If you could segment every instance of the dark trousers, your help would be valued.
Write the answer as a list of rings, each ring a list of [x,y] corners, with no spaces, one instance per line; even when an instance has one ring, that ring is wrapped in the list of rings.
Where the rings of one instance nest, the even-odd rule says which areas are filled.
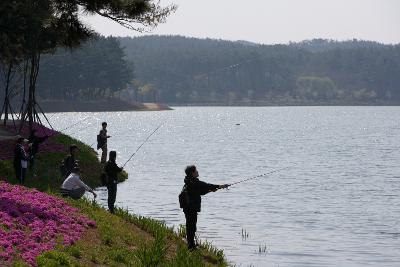
[[[33,154],[32,154],[30,159],[29,162],[29,167],[30,171],[34,172],[32,171],[34,171],[35,160],[35,156],[37,155]]]
[[[25,179],[26,175],[26,168],[22,168],[21,166],[14,166],[14,168],[17,180],[21,183],[19,184],[24,184]]]
[[[107,151],[108,153],[107,147],[107,143],[103,145],[101,149],[102,149],[101,159],[101,163],[105,164],[107,161]]]
[[[80,188],[69,190],[61,188],[60,191],[62,195],[62,196],[67,197],[71,197],[73,199],[77,200],[81,198],[84,194],[86,190],[85,188],[81,187]]]
[[[114,206],[116,199],[117,189],[117,185],[116,183],[112,183],[112,184],[107,185],[108,193],[108,207],[110,212],[113,213],[114,211]]]
[[[195,234],[197,229],[196,224],[197,226],[197,215],[198,215],[196,211],[185,211],[186,225],[186,232],[188,247],[190,249],[192,249],[196,247],[195,242]]]

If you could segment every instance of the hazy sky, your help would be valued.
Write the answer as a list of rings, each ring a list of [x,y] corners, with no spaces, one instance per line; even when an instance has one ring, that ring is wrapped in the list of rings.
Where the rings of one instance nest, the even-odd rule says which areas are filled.
[[[152,34],[173,35],[180,35],[193,37],[235,40],[244,40],[269,44],[318,38],[334,39],[338,40],[357,39],[372,40],[387,43],[400,43],[400,0],[240,0],[161,0],[161,5],[166,5],[170,3],[178,4],[178,10],[168,18],[166,23],[160,25],[150,33]],[[143,34],[128,30],[106,19],[91,16],[85,19],[94,29],[104,35],[125,36],[139,36]]]

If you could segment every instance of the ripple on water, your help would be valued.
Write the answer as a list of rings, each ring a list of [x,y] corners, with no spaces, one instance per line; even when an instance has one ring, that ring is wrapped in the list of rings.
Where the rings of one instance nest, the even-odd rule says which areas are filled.
[[[91,126],[105,120],[109,122],[109,131],[113,138],[109,139],[109,148],[118,151],[118,161],[123,162],[159,123],[168,119],[167,123],[142,148],[126,167],[130,178],[118,187],[117,205],[139,214],[165,220],[168,225],[184,224],[184,217],[178,206],[177,197],[183,182],[185,165],[197,164],[202,179],[211,183],[229,183],[288,166],[293,167],[256,180],[242,183],[232,187],[228,192],[220,191],[206,195],[203,199],[203,207],[198,223],[200,237],[206,238],[219,248],[223,249],[228,259],[237,266],[340,266],[400,266],[400,208],[398,200],[400,189],[400,144],[398,119],[400,115],[400,107],[259,107],[255,108],[200,107],[185,108],[177,108],[173,111],[148,113],[143,112],[87,113],[59,114],[53,126],[59,129],[72,124],[77,119],[89,116],[94,119],[82,122],[86,127],[76,132],[76,137],[89,144],[94,143],[98,129]],[[106,206],[106,191],[99,189],[99,199]],[[131,142],[117,136],[128,133],[133,136]],[[243,240],[241,234],[242,228],[249,233],[249,238]],[[258,253],[259,247],[266,245],[268,253]]]

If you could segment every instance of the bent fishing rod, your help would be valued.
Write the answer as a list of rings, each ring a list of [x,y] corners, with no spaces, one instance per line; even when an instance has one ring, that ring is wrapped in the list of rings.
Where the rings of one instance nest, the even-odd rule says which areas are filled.
[[[134,156],[140,149],[149,139],[165,122],[162,123],[148,136],[147,137],[142,143],[136,150],[123,165],[122,168],[126,167],[125,166]]]
[[[252,180],[269,175],[270,175],[276,172],[282,171],[282,170],[290,168],[292,166],[288,166],[286,167],[269,172],[255,176],[241,180],[237,182],[231,183],[233,184],[228,184],[228,187],[248,181]]]

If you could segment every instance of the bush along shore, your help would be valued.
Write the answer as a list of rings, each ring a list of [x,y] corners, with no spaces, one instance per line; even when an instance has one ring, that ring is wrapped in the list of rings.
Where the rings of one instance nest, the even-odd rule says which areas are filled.
[[[101,186],[100,175],[102,168],[95,151],[83,143],[68,136],[35,124],[38,134],[51,136],[40,146],[40,150],[36,158],[35,167],[36,176],[29,172],[24,186],[18,185],[13,169],[13,149],[16,142],[15,138],[0,138],[0,266],[161,266],[227,266],[223,253],[206,242],[202,242],[199,249],[189,252],[183,239],[186,230],[182,227],[178,229],[168,227],[164,222],[129,213],[123,209],[117,208],[115,214],[111,214],[98,204],[87,199],[75,200],[60,197],[58,190],[63,180],[59,170],[60,162],[66,155],[70,144],[77,144],[80,149],[78,158],[84,182],[93,187]],[[1,133],[14,131],[12,126],[0,126]],[[120,182],[126,181],[128,174],[123,172],[119,177]],[[21,135],[27,136],[28,129],[23,129]]]

